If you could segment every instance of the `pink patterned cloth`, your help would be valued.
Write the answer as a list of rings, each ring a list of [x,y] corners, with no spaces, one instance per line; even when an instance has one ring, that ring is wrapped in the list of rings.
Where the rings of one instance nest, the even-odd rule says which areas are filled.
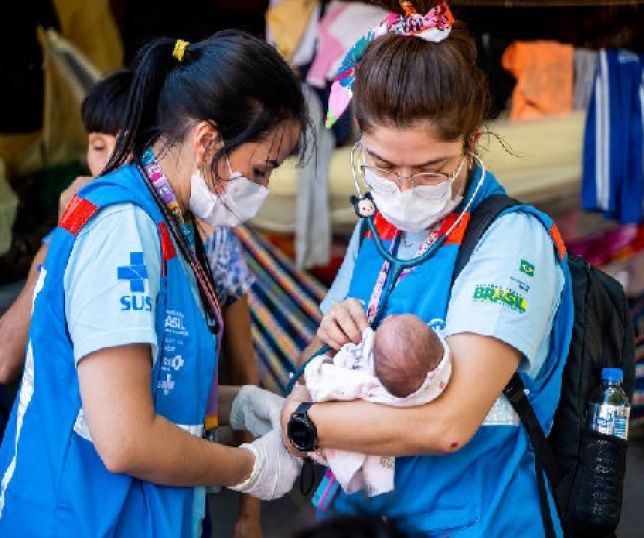
[[[326,125],[329,129],[346,110],[352,98],[352,87],[355,80],[355,71],[369,44],[373,41],[389,33],[400,35],[416,37],[428,41],[438,43],[449,37],[454,18],[446,2],[442,1],[424,15],[415,13],[408,16],[400,15],[393,13],[388,14],[380,24],[370,30],[349,49],[341,64],[331,89]]]
[[[330,28],[331,24],[347,9],[348,4],[338,2],[334,2],[329,7],[320,22],[318,28],[318,51],[310,68],[307,74],[307,82],[312,86],[321,88],[325,87],[327,80],[327,73],[336,59],[340,58],[344,52],[344,48],[341,42],[331,33]]]
[[[360,399],[376,403],[400,407],[408,407],[422,405],[437,398],[444,391],[451,375],[451,358],[448,346],[443,340],[444,354],[437,367],[428,373],[421,387],[414,393],[404,398],[398,398],[390,394],[383,386],[374,373],[373,341],[375,333],[370,327],[363,332],[363,340],[358,344],[351,343],[344,345],[333,358],[323,355],[312,360],[305,369],[304,376],[306,386],[313,402],[330,401],[348,401]],[[313,454],[313,459],[329,467],[345,492],[352,493],[364,489],[368,496],[375,496],[393,490],[394,484],[395,458],[391,457],[369,456],[360,453],[333,449],[323,449]]]

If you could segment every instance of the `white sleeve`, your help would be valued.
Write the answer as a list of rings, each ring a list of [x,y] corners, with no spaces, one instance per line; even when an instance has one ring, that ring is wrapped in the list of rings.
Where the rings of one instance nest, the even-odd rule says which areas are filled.
[[[151,219],[142,209],[130,204],[121,204],[105,208],[83,229],[77,238],[69,259],[64,278],[66,319],[74,350],[75,362],[100,349],[137,343],[151,344],[154,353],[157,343],[155,324],[156,301],[160,287],[161,259],[160,244],[156,227]]]
[[[327,294],[319,306],[321,311],[324,315],[330,310],[332,306],[346,298],[349,291],[352,278],[360,245],[360,236],[361,224],[359,221],[351,236],[343,262]]]
[[[547,356],[554,316],[558,308],[564,284],[564,276],[557,260],[553,243],[544,227],[535,217],[521,213],[511,213],[498,219],[490,227],[477,246],[469,262],[455,281],[447,314],[445,336],[468,332],[494,337],[512,346],[522,354],[522,368],[534,377],[538,374]]]

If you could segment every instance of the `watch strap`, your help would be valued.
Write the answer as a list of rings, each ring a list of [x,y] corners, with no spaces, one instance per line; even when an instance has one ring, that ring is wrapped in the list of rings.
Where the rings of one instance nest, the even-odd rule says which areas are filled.
[[[294,415],[300,416],[304,415],[306,417],[307,421],[311,421],[310,417],[308,415],[308,410],[310,409],[314,402],[313,402],[307,401],[309,402],[301,402],[296,409],[293,414]]]

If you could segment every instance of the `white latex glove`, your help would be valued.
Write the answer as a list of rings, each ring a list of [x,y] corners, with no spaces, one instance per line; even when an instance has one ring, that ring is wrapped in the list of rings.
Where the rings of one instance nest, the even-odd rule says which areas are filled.
[[[301,470],[303,460],[291,456],[282,443],[279,429],[270,432],[251,443],[239,445],[240,447],[250,450],[255,456],[255,461],[250,477],[242,483],[228,489],[248,494],[263,500],[271,500],[281,497],[290,491]]]
[[[276,394],[253,385],[243,385],[231,404],[230,417],[230,426],[235,430],[242,430],[250,432],[255,437],[261,436],[274,429],[279,432],[280,426],[280,414],[284,399]]]

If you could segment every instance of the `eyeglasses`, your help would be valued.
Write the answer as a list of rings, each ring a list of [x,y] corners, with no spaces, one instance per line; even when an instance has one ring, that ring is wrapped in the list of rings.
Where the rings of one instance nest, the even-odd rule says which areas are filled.
[[[359,166],[365,182],[370,189],[375,191],[385,193],[394,193],[402,184],[406,179],[409,183],[410,187],[423,186],[437,186],[446,183],[451,183],[459,176],[466,161],[467,157],[463,155],[456,169],[451,174],[440,172],[423,172],[407,175],[400,174],[395,171],[367,165],[363,164]],[[383,181],[378,181],[378,179],[387,180],[387,182]],[[374,181],[374,176],[378,177]]]

